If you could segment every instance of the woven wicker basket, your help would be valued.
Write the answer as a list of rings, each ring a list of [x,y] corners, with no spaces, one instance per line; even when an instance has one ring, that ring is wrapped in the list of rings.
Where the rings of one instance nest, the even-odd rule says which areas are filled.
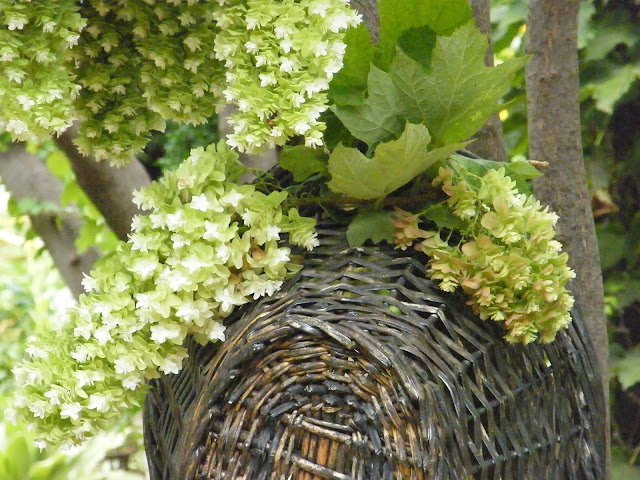
[[[226,342],[205,347],[189,344],[190,356],[181,373],[154,381],[145,403],[145,439],[152,480],[246,479],[350,480],[569,479],[602,479],[602,464],[594,438],[596,380],[590,360],[592,355],[579,322],[575,322],[550,345],[508,345],[502,338],[503,330],[493,322],[482,322],[469,311],[463,297],[444,294],[425,276],[424,261],[387,247],[349,249],[343,231],[329,227],[321,231],[321,246],[306,257],[304,269],[275,296],[256,302],[229,318]]]

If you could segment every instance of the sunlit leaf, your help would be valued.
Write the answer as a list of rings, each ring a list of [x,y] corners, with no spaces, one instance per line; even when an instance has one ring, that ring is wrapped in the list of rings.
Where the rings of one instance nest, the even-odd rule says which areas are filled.
[[[425,125],[407,124],[406,129],[399,139],[378,145],[373,158],[368,158],[358,150],[340,145],[333,151],[329,159],[329,169],[332,179],[329,183],[329,188],[335,192],[359,199],[373,199],[382,198],[408,182],[437,161],[447,157],[465,144],[455,144],[430,151],[426,151],[431,139]]]

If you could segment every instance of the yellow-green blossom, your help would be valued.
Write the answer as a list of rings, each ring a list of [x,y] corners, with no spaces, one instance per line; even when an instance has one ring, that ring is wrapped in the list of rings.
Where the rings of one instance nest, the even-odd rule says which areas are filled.
[[[23,387],[16,400],[17,412],[33,423],[39,444],[77,443],[92,435],[123,410],[140,403],[146,382],[160,375],[179,372],[188,352],[182,345],[188,334],[201,343],[224,340],[223,319],[238,307],[264,295],[271,295],[279,289],[285,279],[301,267],[292,261],[290,248],[279,244],[283,233],[287,231],[289,243],[311,249],[317,243],[314,219],[301,217],[295,208],[283,213],[282,205],[287,196],[286,192],[260,193],[253,186],[234,184],[242,170],[236,155],[222,143],[218,147],[198,148],[174,171],[135,195],[136,203],[150,214],[135,217],[129,242],[120,244],[115,254],[100,260],[83,283],[87,291],[61,321],[59,331],[32,340],[28,349],[30,359],[15,369],[16,379]]]
[[[443,191],[449,196],[448,203],[454,214],[467,223],[468,227],[459,233],[462,237],[456,246],[441,239],[439,232],[426,232],[418,248],[430,257],[428,275],[438,281],[442,290],[451,292],[461,287],[469,298],[468,303],[480,318],[502,322],[507,330],[506,339],[511,342],[528,343],[538,338],[543,344],[552,341],[558,330],[565,328],[571,319],[569,312],[574,300],[564,286],[575,275],[567,265],[568,257],[562,252],[560,243],[554,240],[557,216],[532,197],[518,193],[515,183],[502,169],[490,170],[479,180],[480,186],[476,189],[449,169],[441,169],[433,184],[443,184]]]
[[[167,121],[195,124],[203,123],[224,103],[235,104],[239,110],[230,120],[233,130],[227,142],[241,151],[256,151],[266,146],[281,145],[294,136],[303,136],[308,147],[321,145],[324,126],[319,117],[327,107],[327,90],[333,75],[341,68],[346,46],[343,41],[346,30],[360,22],[358,14],[348,7],[348,0],[120,0],[113,2],[98,0],[47,2],[0,1],[0,89],[0,125],[16,140],[41,138],[64,131],[76,118],[79,122],[76,143],[81,153],[119,165],[127,162],[144,148],[152,131],[163,131]]]

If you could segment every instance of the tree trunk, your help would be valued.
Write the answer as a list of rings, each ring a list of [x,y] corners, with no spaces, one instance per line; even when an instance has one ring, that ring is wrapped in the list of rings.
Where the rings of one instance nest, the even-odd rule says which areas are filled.
[[[550,164],[545,176],[535,182],[535,193],[541,201],[550,205],[560,216],[558,227],[560,239],[570,258],[570,264],[577,276],[572,286],[577,305],[595,348],[602,381],[600,390],[602,403],[601,450],[604,454],[608,447],[608,382],[607,373],[608,342],[604,309],[602,278],[597,244],[587,185],[582,153],[579,99],[579,82],[577,44],[577,18],[580,0],[531,0],[528,24],[528,53],[535,55],[527,67],[526,76],[530,154],[531,159],[546,161]]]
[[[377,4],[377,0],[351,0],[351,6],[362,15],[364,23],[369,31],[371,38],[374,43],[378,42],[380,37],[380,25]]]
[[[480,131],[476,134],[476,140],[467,148],[471,151],[481,157],[498,161],[507,161],[507,156],[503,141],[503,133],[501,120],[497,114],[491,117]],[[471,0],[471,4],[477,27],[485,34],[489,36],[490,43],[485,56],[485,64],[488,66],[494,66],[494,57],[491,42],[490,0]]]
[[[44,213],[40,215],[34,215],[30,217],[33,228],[43,240],[49,252],[65,283],[76,297],[84,291],[81,283],[84,273],[88,275],[93,264],[99,257],[98,251],[92,248],[82,254],[78,254],[74,243],[82,223],[79,217],[64,213]],[[14,199],[18,200],[29,197],[59,205],[61,195],[63,188],[62,183],[50,173],[45,164],[37,157],[26,152],[21,144],[11,145],[8,151],[0,154],[0,177]]]
[[[126,240],[130,229],[133,216],[141,212],[132,202],[134,190],[147,186],[150,182],[150,177],[138,160],[134,158],[130,163],[123,167],[119,168],[111,166],[106,162],[98,162],[94,159],[80,154],[73,143],[73,129],[69,129],[56,139],[58,145],[68,157],[76,177],[76,181],[85,192],[104,217],[108,225],[121,240]]]

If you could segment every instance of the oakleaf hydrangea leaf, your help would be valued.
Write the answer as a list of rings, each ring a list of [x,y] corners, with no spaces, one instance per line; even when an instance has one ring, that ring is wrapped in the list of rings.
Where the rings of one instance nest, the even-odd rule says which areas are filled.
[[[399,105],[408,120],[415,123],[422,122],[428,126],[435,142],[440,146],[460,141],[468,138],[479,130],[490,116],[499,110],[498,100],[507,92],[515,72],[527,62],[526,57],[512,59],[496,67],[486,67],[483,60],[489,40],[470,22],[457,30],[450,37],[440,36],[433,51],[430,71],[425,71],[422,66],[400,51],[394,59],[390,74],[397,89]]]
[[[293,173],[294,181],[301,182],[305,180],[310,176],[315,173],[326,171],[327,165],[327,156],[323,150],[300,146],[285,146],[280,155],[279,162],[282,168]]]
[[[331,153],[329,160],[329,172],[333,178],[328,185],[331,190],[354,198],[371,200],[384,197],[398,188],[404,185],[437,161],[446,157],[463,146],[463,143],[451,145],[428,152],[427,147],[431,140],[427,128],[423,125],[407,124],[406,129],[399,139],[381,144],[377,148],[372,159],[368,158],[358,150],[340,145]]]
[[[442,35],[448,35],[454,30],[469,21],[472,17],[472,12],[468,0],[379,0],[378,5],[381,26],[380,55],[380,65],[387,66],[393,55],[394,46],[400,37],[405,31],[415,27],[427,26],[436,33]]]
[[[365,142],[371,147],[382,141],[397,137],[402,131],[405,123],[400,114],[400,108],[398,104],[397,92],[390,75],[372,65],[368,78],[368,96],[363,105],[353,106],[334,106],[333,110],[340,120],[351,133],[355,137]]]
[[[452,155],[451,158],[450,166],[466,179],[466,181],[473,185],[480,185],[480,177],[484,176],[489,170],[497,170],[504,167],[507,176],[514,180],[519,191],[530,193],[531,189],[529,181],[542,175],[543,174],[527,161],[516,161],[508,163],[492,161],[490,160],[470,158],[462,155]]]
[[[356,28],[351,29],[346,33],[344,41],[347,47],[344,55],[343,62],[344,66],[334,77],[330,84],[329,96],[337,105],[358,105],[364,103],[364,93],[367,87],[368,75],[373,58],[373,47],[368,29],[363,25],[361,25]]]
[[[376,243],[383,241],[393,243],[395,230],[393,216],[394,212],[368,209],[362,209],[353,219],[349,225],[346,234],[348,242],[351,247],[358,247],[362,245],[369,239]]]

